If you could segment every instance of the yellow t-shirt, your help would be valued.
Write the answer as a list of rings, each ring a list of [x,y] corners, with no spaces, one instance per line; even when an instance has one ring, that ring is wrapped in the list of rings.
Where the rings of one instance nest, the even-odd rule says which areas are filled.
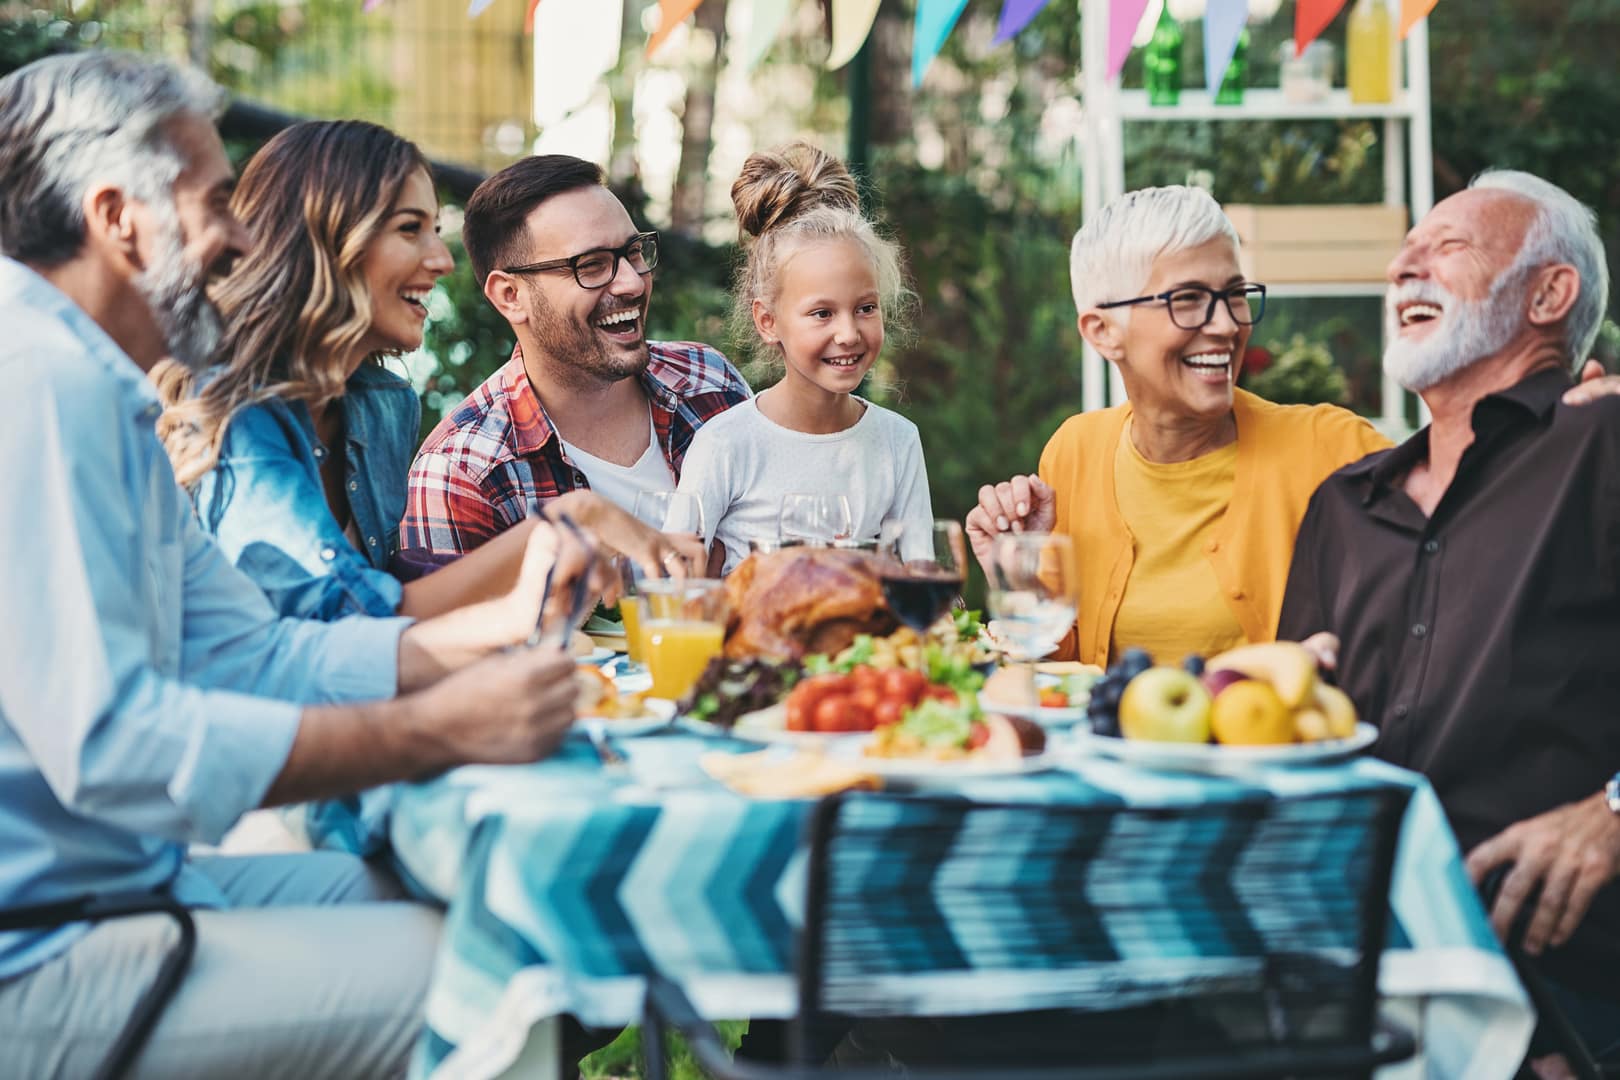
[[[1115,619],[1109,659],[1113,663],[1126,648],[1138,647],[1147,650],[1159,665],[1178,665],[1189,653],[1210,656],[1245,642],[1245,636],[1236,614],[1227,602],[1209,557],[1216,530],[1232,500],[1238,451],[1236,443],[1185,462],[1157,463],[1145,459],[1133,445],[1128,424],[1117,444],[1114,467],[1116,502],[1135,543],[1135,557]]]

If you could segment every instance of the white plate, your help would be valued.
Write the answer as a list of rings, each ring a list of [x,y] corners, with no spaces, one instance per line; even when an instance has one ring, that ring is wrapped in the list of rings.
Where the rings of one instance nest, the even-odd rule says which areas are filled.
[[[585,664],[596,666],[618,655],[615,651],[598,645],[590,653],[573,657],[577,664]]]
[[[1368,748],[1377,738],[1378,730],[1368,723],[1358,723],[1354,734],[1349,738],[1297,744],[1246,747],[1209,744],[1164,743],[1097,735],[1077,730],[1073,744],[1077,753],[1097,754],[1146,768],[1225,775],[1249,772],[1259,768],[1321,765],[1353,756]]]
[[[1083,721],[1088,714],[1085,707],[1051,707],[1008,705],[990,700],[981,692],[978,696],[978,703],[984,712],[1029,719],[1046,726],[1057,727],[1068,727]]]
[[[867,733],[847,733],[831,734],[788,731],[785,727],[785,704],[779,703],[770,707],[741,715],[734,726],[728,729],[707,721],[684,717],[680,724],[685,728],[699,734],[731,738],[763,745],[778,745],[827,748],[837,744],[864,737]]]
[[[840,748],[841,752],[852,752],[860,767],[887,780],[897,780],[915,784],[942,785],[954,782],[987,778],[1016,776],[1047,771],[1060,767],[1059,757],[1049,751],[1013,759],[970,758],[942,761],[923,758],[904,758],[865,756],[864,749],[869,735],[849,744],[847,750]]]
[[[617,718],[582,715],[578,717],[576,722],[596,721],[602,723],[604,732],[615,737],[634,737],[666,728],[675,716],[675,704],[665,699],[647,698],[643,700],[644,713],[631,718]]]

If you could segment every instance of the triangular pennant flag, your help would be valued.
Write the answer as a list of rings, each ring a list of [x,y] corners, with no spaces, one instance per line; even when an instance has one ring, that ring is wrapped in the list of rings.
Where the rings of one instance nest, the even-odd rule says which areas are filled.
[[[775,40],[788,13],[791,0],[756,0],[752,6],[751,22],[743,53],[745,71],[752,70],[764,57]]]
[[[1401,14],[1400,37],[1403,41],[1408,36],[1415,25],[1427,17],[1437,4],[1438,0],[1401,0]]]
[[[881,0],[831,0],[830,18],[832,43],[826,66],[830,70],[835,70],[847,64],[858,52],[868,36]]]
[[[468,18],[475,18],[484,12],[495,0],[470,0],[467,13]]]
[[[915,18],[912,63],[912,80],[914,86],[919,86],[928,67],[937,55],[966,5],[967,0],[918,0]]]
[[[524,32],[527,34],[533,34],[535,27],[536,12],[541,0],[528,0],[527,9],[524,22]]]
[[[994,39],[994,44],[1000,44],[1009,40],[1021,31],[1046,5],[1047,0],[1005,0],[998,22],[998,26]]]
[[[1149,0],[1110,0],[1108,28],[1109,56],[1107,77],[1111,80],[1118,76],[1130,51],[1136,30],[1142,19]]]
[[[1346,0],[1298,0],[1295,15],[1295,41],[1296,57],[1302,55],[1309,44],[1325,31],[1345,5]]]
[[[659,0],[659,8],[660,16],[658,28],[649,38],[646,53],[650,56],[658,49],[679,24],[701,5],[702,0]]]
[[[362,13],[370,13],[382,4],[383,0],[364,0],[362,9]]]
[[[1204,24],[1205,36],[1205,51],[1206,85],[1211,96],[1217,93],[1243,30],[1248,11],[1248,0],[1207,0]]]

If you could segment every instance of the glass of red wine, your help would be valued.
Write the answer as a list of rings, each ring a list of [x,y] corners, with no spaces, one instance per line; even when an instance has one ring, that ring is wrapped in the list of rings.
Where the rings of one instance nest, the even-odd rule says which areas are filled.
[[[955,521],[941,519],[909,523],[885,522],[882,535],[885,548],[879,562],[881,584],[886,601],[896,618],[919,634],[923,633],[944,615],[962,590],[966,571],[965,543],[961,526]]]

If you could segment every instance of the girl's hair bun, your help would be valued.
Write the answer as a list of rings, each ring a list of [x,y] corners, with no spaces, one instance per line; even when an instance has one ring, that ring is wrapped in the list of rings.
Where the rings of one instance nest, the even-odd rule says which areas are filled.
[[[805,142],[796,142],[774,150],[757,152],[749,156],[730,192],[741,230],[748,236],[756,238],[811,210],[826,207],[859,212],[860,200],[856,183],[844,164],[835,157]]]

